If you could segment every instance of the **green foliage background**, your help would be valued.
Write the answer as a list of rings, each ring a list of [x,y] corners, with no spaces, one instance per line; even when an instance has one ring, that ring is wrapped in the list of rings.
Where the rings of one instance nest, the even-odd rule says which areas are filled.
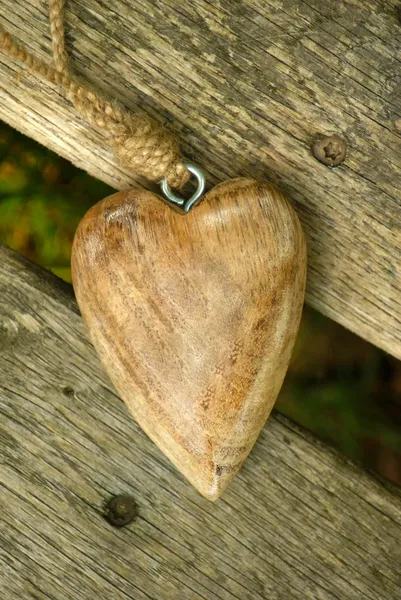
[[[401,484],[401,363],[311,309],[306,308],[291,366],[280,396],[277,408],[350,456],[391,479]],[[113,192],[109,187],[80,171],[64,160],[3,124],[0,124],[0,241],[49,269],[67,281],[71,280],[69,263],[72,239],[79,220],[94,203]]]

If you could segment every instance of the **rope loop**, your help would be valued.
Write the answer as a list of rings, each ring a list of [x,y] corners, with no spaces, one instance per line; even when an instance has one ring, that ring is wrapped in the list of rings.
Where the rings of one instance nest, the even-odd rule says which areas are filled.
[[[9,56],[27,65],[28,69],[53,84],[62,86],[66,95],[77,111],[92,125],[104,130],[109,143],[122,165],[128,166],[139,175],[159,183],[165,179],[171,188],[181,188],[188,181],[190,174],[183,161],[175,138],[162,124],[148,116],[131,114],[101,96],[93,89],[77,81],[71,73],[65,45],[64,18],[65,0],[49,0],[49,15],[54,63],[54,68],[31,53],[0,26],[0,49]]]

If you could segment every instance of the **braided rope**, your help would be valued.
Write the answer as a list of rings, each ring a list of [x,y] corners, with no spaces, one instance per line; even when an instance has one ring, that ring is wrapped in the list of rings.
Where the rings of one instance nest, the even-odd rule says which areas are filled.
[[[175,139],[159,122],[146,115],[131,114],[100,96],[92,89],[78,82],[70,73],[68,57],[65,46],[64,23],[64,8],[65,0],[49,0],[49,17],[55,68],[49,65],[29,52],[0,26],[0,49],[9,56],[27,65],[30,71],[54,84],[62,86],[66,96],[72,103],[78,112],[91,124],[104,130],[115,153],[122,164],[130,167],[138,174],[156,182],[166,178],[170,187],[181,188],[189,178],[190,174],[184,165]]]
[[[68,57],[65,46],[64,21],[64,12],[65,0],[49,0],[49,17],[54,61],[56,68],[59,72],[63,72],[68,73],[69,71]]]

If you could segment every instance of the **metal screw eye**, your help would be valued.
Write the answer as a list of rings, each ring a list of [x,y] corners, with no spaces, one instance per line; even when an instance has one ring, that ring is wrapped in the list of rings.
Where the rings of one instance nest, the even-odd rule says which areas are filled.
[[[197,180],[198,184],[196,192],[187,200],[185,200],[177,196],[171,191],[166,178],[161,181],[161,189],[169,205],[182,214],[187,214],[195,204],[199,201],[203,194],[206,182],[204,172],[198,167],[189,163],[184,163],[184,166],[194,175]]]

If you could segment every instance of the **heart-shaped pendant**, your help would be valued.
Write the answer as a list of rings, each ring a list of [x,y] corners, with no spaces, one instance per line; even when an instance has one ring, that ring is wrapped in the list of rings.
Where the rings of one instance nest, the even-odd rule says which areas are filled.
[[[175,213],[154,194],[143,190],[120,192],[105,199],[92,208],[81,221],[75,237],[72,258],[73,282],[78,302],[93,343],[112,381],[140,426],[199,491],[210,500],[215,500],[238,471],[254,444],[275,402],[287,369],[297,332],[303,306],[306,271],[306,246],[298,218],[285,198],[269,185],[246,179],[233,179],[212,189],[186,217]]]

